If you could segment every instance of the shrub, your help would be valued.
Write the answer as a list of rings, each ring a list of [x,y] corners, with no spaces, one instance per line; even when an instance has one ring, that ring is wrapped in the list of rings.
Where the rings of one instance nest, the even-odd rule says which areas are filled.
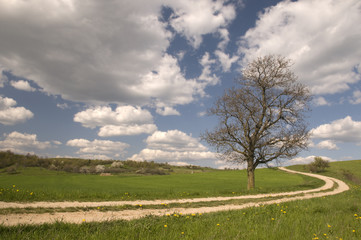
[[[321,172],[325,171],[326,170],[324,169],[329,167],[329,161],[325,160],[324,160],[320,157],[315,157],[313,162],[308,165],[308,168],[310,172],[315,172],[313,173]]]
[[[112,168],[118,168],[123,166],[124,165],[123,162],[119,161],[114,161],[111,165]]]
[[[105,166],[103,165],[97,165],[95,168],[95,172],[98,173],[103,173],[105,170]]]

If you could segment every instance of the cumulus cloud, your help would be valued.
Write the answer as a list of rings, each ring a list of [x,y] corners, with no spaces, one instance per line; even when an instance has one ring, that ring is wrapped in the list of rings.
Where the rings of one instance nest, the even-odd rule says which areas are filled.
[[[354,143],[361,146],[361,122],[357,121],[353,121],[351,117],[348,116],[343,119],[336,120],[328,124],[323,124],[318,127],[311,130],[312,138],[317,139],[325,139],[331,141],[347,143]]]
[[[326,140],[319,142],[316,146],[321,149],[336,150],[338,150],[339,149],[335,143],[334,141],[330,140]]]
[[[226,28],[222,28],[218,30],[218,32],[220,36],[221,40],[218,45],[218,49],[223,50],[225,49],[230,39],[229,38],[229,33],[227,29]]]
[[[17,81],[10,81],[10,85],[19,90],[27,91],[32,92],[32,91],[36,91],[36,89],[30,86],[29,82],[24,80],[21,80]]]
[[[361,92],[360,90],[356,90],[353,92],[353,97],[348,101],[352,104],[361,104]]]
[[[157,160],[165,162],[172,162],[176,161],[187,162],[187,163],[202,160],[209,160],[215,159],[215,153],[211,152],[195,138],[185,133],[178,130],[170,130],[166,132],[157,131],[147,138],[145,141],[147,144],[147,148],[143,149],[140,153],[132,156],[131,159],[138,160]]]
[[[209,54],[207,51],[203,56],[200,61],[200,63],[203,67],[203,69],[201,75],[200,74],[199,79],[207,84],[208,83],[211,85],[215,85],[219,83],[219,78],[214,74],[212,74],[212,69],[211,71],[212,65],[213,65],[217,62],[216,61],[215,59],[211,59]]]
[[[4,87],[4,83],[8,81],[7,77],[8,76],[4,75],[4,71],[5,69],[3,68],[1,64],[0,65],[0,88]]]
[[[96,140],[90,141],[86,139],[72,139],[65,144],[72,147],[80,148],[77,152],[82,158],[93,159],[110,159],[121,156],[125,153],[125,149],[129,147],[129,144],[117,141],[103,140]]]
[[[131,86],[131,91],[137,95],[142,95],[147,97],[153,105],[157,108],[158,112],[164,115],[170,112],[165,112],[165,108],[171,108],[176,105],[181,104],[186,104],[191,103],[194,99],[194,95],[201,93],[207,84],[199,82],[194,79],[186,79],[182,74],[176,58],[170,55],[166,54],[162,59],[157,67],[151,72],[142,76],[140,85]],[[172,111],[172,115],[178,115],[178,112]],[[153,99],[154,95],[158,98]]]
[[[175,0],[135,1],[131,0],[117,1],[98,1],[94,0],[84,1],[14,1],[0,0],[0,27],[2,31],[0,45],[0,61],[4,69],[9,69],[15,75],[32,80],[47,93],[59,95],[68,100],[97,104],[110,102],[125,105],[150,105],[160,109],[157,111],[164,115],[179,114],[172,108],[176,105],[188,104],[193,101],[195,96],[202,93],[208,83],[185,78],[181,72],[176,57],[165,54],[175,33],[183,35],[195,48],[201,44],[203,35],[216,32],[225,27],[235,18],[235,6],[231,3],[219,0]],[[162,7],[168,7],[174,13],[167,21],[161,17]]]
[[[175,1],[170,4],[173,8],[174,12],[171,22],[171,26],[178,32],[184,35],[194,48],[198,48],[202,41],[202,35],[210,33],[215,33],[220,28],[226,26],[236,17],[235,6],[231,4],[224,4],[224,1],[192,0],[186,0],[184,1]]]
[[[359,82],[361,78],[359,71],[355,70],[360,65],[361,53],[361,48],[358,46],[361,41],[361,28],[355,28],[355,23],[361,22],[361,16],[360,12],[361,4],[360,0],[349,0],[345,1],[331,0],[314,1],[312,0],[305,0],[301,1],[283,1],[272,7],[266,9],[259,17],[254,28],[248,30],[241,40],[240,54],[244,54],[242,65],[257,57],[268,54],[281,54],[294,60],[294,71],[299,76],[299,80],[311,87],[313,93],[318,94],[330,94],[342,92],[350,88],[350,84]]]
[[[33,117],[34,115],[31,111],[23,107],[15,107],[17,103],[14,99],[0,96],[0,123],[6,125],[14,125],[20,123],[22,123],[29,119]]]
[[[13,132],[8,134],[4,134],[4,140],[0,141],[0,150],[4,151],[6,150],[10,150],[14,152],[23,154],[28,153],[34,153],[38,150],[43,150],[49,148],[54,147],[54,143],[56,145],[60,145],[61,143],[57,141],[52,142],[48,141],[44,141],[44,142],[38,140],[36,134],[20,133],[15,131]]]
[[[240,57],[236,56],[230,57],[230,55],[223,52],[219,50],[216,50],[215,53],[216,57],[217,56],[219,61],[220,61],[222,68],[224,72],[229,72],[233,63],[235,63],[238,59]]]
[[[328,102],[327,101],[324,97],[318,97],[314,99],[313,98],[313,102],[315,106],[329,106],[332,105]]]
[[[119,106],[113,111],[111,107],[107,106],[97,106],[78,113],[74,117],[74,121],[82,124],[82,126],[93,129],[97,127],[101,127],[100,128],[98,135],[102,137],[112,136],[127,135],[136,135],[144,133],[150,134],[157,130],[156,124],[153,124],[153,118],[151,114],[148,110],[143,109],[139,107],[127,106]]]

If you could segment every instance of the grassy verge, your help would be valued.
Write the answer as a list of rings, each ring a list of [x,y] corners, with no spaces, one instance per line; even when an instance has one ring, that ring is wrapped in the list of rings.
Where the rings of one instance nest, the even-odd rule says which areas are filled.
[[[190,174],[180,174],[156,176],[121,176],[123,175],[109,176],[89,175],[50,171],[45,169],[37,168],[25,168],[21,174],[10,175],[6,173],[0,173],[0,201],[19,201],[23,202],[32,201],[97,201],[128,200],[145,199],[149,200],[156,199],[172,199],[206,197],[219,196],[230,196],[262,193],[291,191],[303,189],[315,188],[322,185],[324,181],[305,176],[286,173],[280,170],[268,169],[261,169],[257,170],[256,184],[257,189],[250,192],[246,190],[246,173],[244,170],[240,171],[213,171]]]

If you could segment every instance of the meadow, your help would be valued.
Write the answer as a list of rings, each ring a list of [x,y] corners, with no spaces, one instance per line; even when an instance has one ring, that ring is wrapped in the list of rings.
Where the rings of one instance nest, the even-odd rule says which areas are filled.
[[[59,222],[54,224],[48,224],[37,226],[0,227],[0,237],[4,239],[303,239],[361,239],[361,188],[360,184],[361,176],[361,161],[333,162],[329,168],[321,174],[338,178],[349,184],[351,190],[337,195],[307,200],[297,201],[235,211],[230,211],[207,214],[193,214],[189,215],[173,214],[169,216],[159,217],[150,216],[142,219],[129,221],[117,221],[98,223],[67,224]],[[280,176],[281,172],[269,169],[264,169],[269,175],[262,179],[262,168],[256,171],[259,186],[267,188],[262,184]],[[237,183],[241,184],[238,171],[224,171],[224,179],[218,179],[227,187],[225,182],[234,173],[238,173]],[[289,169],[304,170],[304,166],[293,166]],[[233,181],[231,187],[238,187]],[[212,177],[222,176],[217,174]]]
[[[203,172],[174,173],[170,175],[122,175],[104,176],[89,174],[82,174],[53,171],[41,168],[23,168],[20,174],[9,174],[5,172],[0,173],[0,201],[75,201],[92,201],[131,200],[142,199],[140,200],[190,198],[201,197],[241,195],[254,193],[275,192],[291,191],[301,189],[315,188],[324,184],[320,180],[301,175],[297,175],[286,173],[277,169],[258,169],[256,181],[257,188],[250,192],[246,190],[246,172],[243,170],[210,170]]]

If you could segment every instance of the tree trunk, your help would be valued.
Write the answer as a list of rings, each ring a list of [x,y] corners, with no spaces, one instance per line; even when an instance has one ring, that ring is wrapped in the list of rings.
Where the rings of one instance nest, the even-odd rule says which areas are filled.
[[[250,167],[248,168],[247,169],[248,182],[247,189],[250,190],[255,188],[255,169],[252,167]]]

